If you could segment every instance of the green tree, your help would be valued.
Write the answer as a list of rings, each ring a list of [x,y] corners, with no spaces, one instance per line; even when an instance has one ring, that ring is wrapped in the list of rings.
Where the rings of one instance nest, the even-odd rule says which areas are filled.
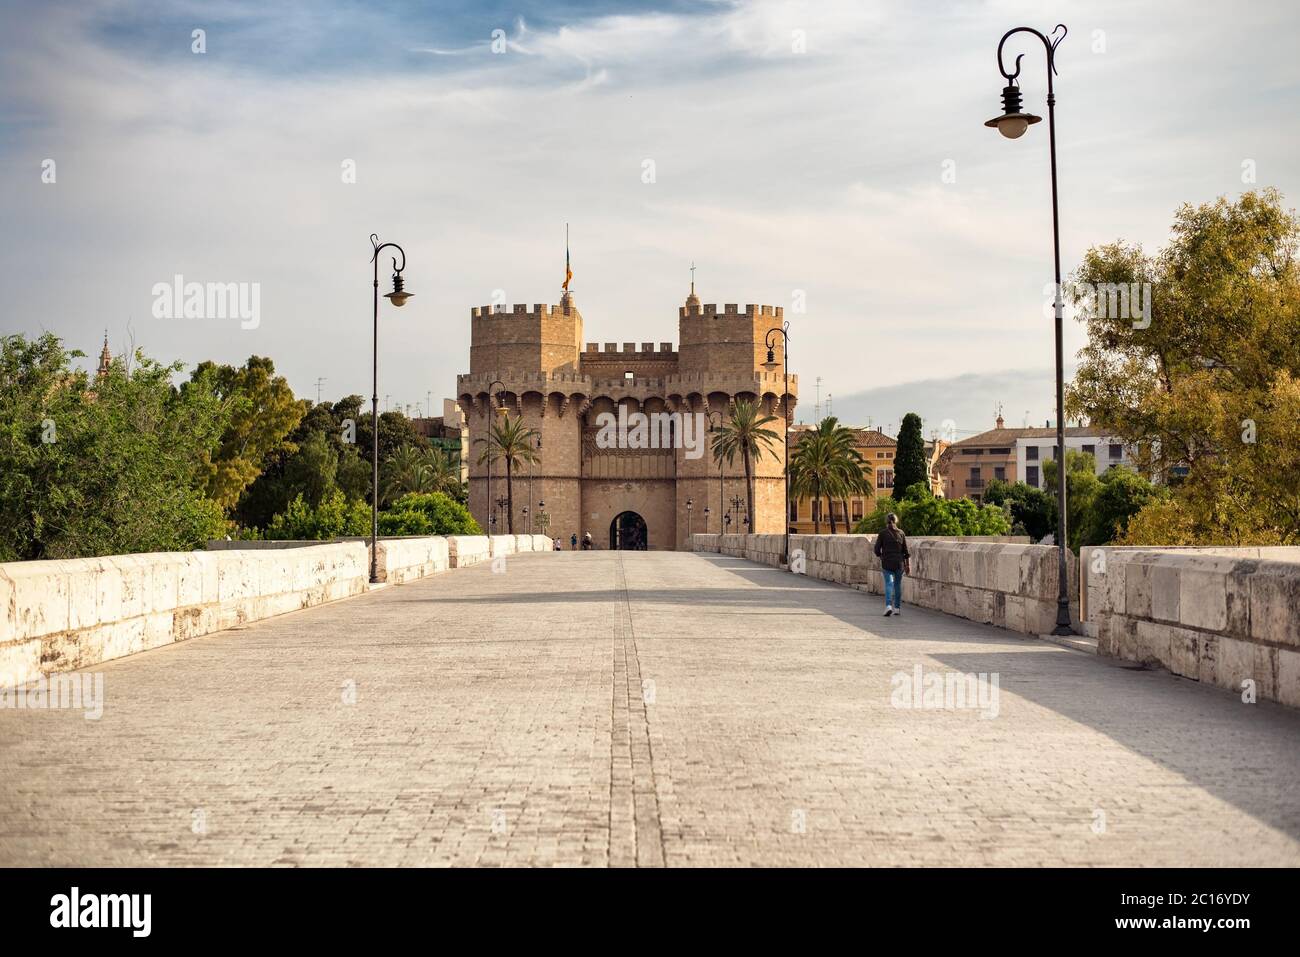
[[[309,504],[302,494],[295,496],[285,511],[274,516],[264,533],[267,540],[326,540],[346,536],[368,536],[371,531],[371,507],[360,501],[348,501],[337,488],[327,493],[316,508]]]
[[[177,390],[170,381],[181,365],[162,365],[137,352],[130,364],[119,357],[104,376],[92,380],[71,363],[83,353],[65,350],[59,338],[47,333],[32,341],[18,334],[0,337],[0,561],[85,557],[148,551],[193,549],[224,529],[220,507],[204,495],[206,475],[199,466],[225,428],[229,412],[217,394],[211,376],[204,374]]]
[[[491,465],[498,461],[504,462],[506,472],[508,533],[513,535],[513,476],[515,468],[538,460],[536,449],[537,431],[524,426],[522,418],[513,419],[506,413],[501,422],[492,424],[487,437],[477,439],[475,443],[484,445],[478,461],[480,465],[485,464]]]
[[[459,465],[443,449],[426,446],[422,448],[404,446],[397,450],[392,457],[384,461],[381,470],[381,502],[390,502],[409,492],[425,493],[438,492],[454,496],[459,491],[461,483]]]
[[[831,500],[850,494],[870,494],[864,474],[864,461],[855,447],[853,430],[839,425],[834,416],[821,420],[816,429],[802,433],[790,459],[790,493],[793,501],[805,496],[818,503],[825,494],[828,507],[832,535],[837,533],[834,509],[830,508]],[[820,511],[814,511],[814,534],[820,534]]]
[[[712,450],[715,456],[724,458],[730,466],[738,454],[742,460],[747,493],[746,507],[749,531],[755,533],[754,466],[766,454],[776,455],[774,445],[782,442],[782,436],[766,426],[770,423],[778,421],[776,417],[762,414],[760,403],[753,400],[738,399],[732,403],[729,421],[713,428]]]
[[[439,492],[427,493],[409,493],[398,499],[390,509],[379,514],[380,533],[387,535],[482,535],[482,529],[470,514],[467,508],[446,494]]]
[[[886,499],[877,503],[875,510],[858,522],[853,531],[858,534],[877,534],[884,528],[889,514],[893,512],[898,515],[900,526],[907,535],[943,536],[1007,535],[1012,527],[1009,518],[1000,506],[988,504],[978,505],[970,499],[945,500],[934,496],[928,480],[916,483],[904,490],[902,498],[897,501]]]
[[[925,451],[925,443],[922,434],[922,421],[919,415],[909,412],[903,418],[897,440],[897,447],[894,462],[894,484],[892,496],[895,500],[900,499],[907,488],[919,482],[930,483],[930,476]]]
[[[1069,415],[1094,421],[1133,448],[1138,471],[1176,485],[1170,499],[1152,499],[1128,524],[1124,540],[1144,544],[1271,544],[1300,542],[1300,270],[1296,257],[1300,221],[1271,189],[1177,210],[1170,243],[1153,257],[1137,246],[1119,242],[1090,249],[1074,277],[1079,290],[1124,286],[1131,303],[1133,286],[1147,293],[1150,310],[1112,309],[1111,296],[1076,296],[1089,339],[1066,402]]]
[[[1081,543],[1087,545],[1101,545],[1119,541],[1125,536],[1131,519],[1150,504],[1168,499],[1168,489],[1156,485],[1129,468],[1117,466],[1108,470],[1101,476],[1098,489],[1085,519]]]
[[[988,483],[983,496],[984,503],[1002,507],[1011,520],[1011,534],[1024,534],[1036,542],[1053,533],[1057,520],[1057,509],[1055,497],[1024,482],[1009,483],[995,478]]]
[[[219,396],[229,409],[228,423],[217,448],[203,456],[203,467],[207,480],[207,494],[224,509],[234,509],[246,488],[259,476],[273,453],[293,450],[286,438],[311,406],[307,400],[296,400],[285,379],[275,375],[273,362],[268,358],[251,356],[242,368],[203,362],[196,367],[193,378],[211,382]]]
[[[1091,544],[1086,540],[1089,530],[1093,502],[1100,488],[1100,483],[1095,473],[1095,460],[1093,455],[1076,450],[1066,449],[1067,545],[1076,551],[1084,544]],[[1058,479],[1057,470],[1058,462],[1053,459],[1043,463],[1043,473],[1046,486],[1055,503]]]

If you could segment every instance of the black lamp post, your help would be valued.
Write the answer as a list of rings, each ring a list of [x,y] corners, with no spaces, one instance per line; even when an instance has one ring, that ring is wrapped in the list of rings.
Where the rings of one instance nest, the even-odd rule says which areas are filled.
[[[724,482],[723,469],[724,465],[722,456],[717,454],[715,450],[715,455],[718,459],[719,471],[719,514],[721,515],[725,512],[724,493]],[[708,413],[707,417],[710,424],[710,431],[715,432],[721,429],[722,418],[722,414],[720,410],[715,410]],[[717,415],[717,424],[713,425],[713,417]]]
[[[706,504],[703,509],[705,524],[705,534],[708,534],[709,525],[710,507]]]
[[[783,393],[781,398],[784,446],[783,483],[784,538],[782,560],[782,564],[789,565],[789,538],[790,534],[789,511],[789,430],[788,407],[788,350],[789,338],[787,321],[780,327],[775,327],[769,330],[766,337],[767,357],[764,366],[770,371],[774,371],[776,366],[774,351],[775,335],[779,333],[783,339],[783,353],[782,357],[783,375]]]
[[[1058,512],[1057,541],[1059,561],[1058,604],[1054,635],[1072,635],[1069,609],[1066,500],[1066,480],[1063,393],[1063,298],[1059,233],[1059,217],[1054,114],[1055,101],[1053,77],[1056,72],[1055,50],[1068,31],[1064,24],[1057,24],[1050,38],[1034,28],[1018,27],[1005,33],[997,48],[997,67],[1007,82],[1002,92],[1003,114],[984,123],[1011,139],[1019,138],[1031,125],[1041,122],[1041,117],[1022,111],[1018,78],[1023,54],[1016,56],[1014,72],[1007,72],[1003,60],[1003,48],[1008,39],[1018,33],[1030,33],[1041,41],[1046,53],[1047,92],[1055,280],[1054,309],[1055,337],[1055,372],[1058,463]]]
[[[377,234],[370,235],[373,250],[372,261],[374,266],[373,287],[373,339],[372,362],[372,529],[370,555],[370,583],[378,583],[377,549],[379,478],[378,439],[377,349],[378,329],[378,256],[383,249],[391,247],[401,255],[401,266],[393,256],[393,290],[384,296],[396,307],[400,307],[413,295],[404,291],[402,272],[405,266],[405,254],[401,247],[394,243],[380,243]]]
[[[692,519],[693,499],[687,498],[686,506],[688,521],[688,545],[690,544],[692,533],[692,528],[691,523]]]
[[[488,444],[488,467],[485,512],[488,517],[488,523],[487,535],[492,536],[497,517],[493,508],[492,491],[492,475],[495,464],[495,455],[492,450],[492,436],[493,418],[496,408],[492,388],[499,385],[504,389],[504,384],[500,379],[495,379],[488,385],[488,393],[489,401],[486,419],[487,433],[484,439]]]

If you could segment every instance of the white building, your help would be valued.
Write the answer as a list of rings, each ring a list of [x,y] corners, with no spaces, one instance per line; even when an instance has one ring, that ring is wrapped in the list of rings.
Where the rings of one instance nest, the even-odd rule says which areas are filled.
[[[1012,443],[1016,462],[1016,475],[1030,486],[1044,488],[1043,463],[1055,458],[1056,431],[1053,427],[1006,430],[1016,433]],[[1116,466],[1135,467],[1129,452],[1120,439],[1088,426],[1077,426],[1065,428],[1065,443],[1067,449],[1094,455],[1097,476]]]

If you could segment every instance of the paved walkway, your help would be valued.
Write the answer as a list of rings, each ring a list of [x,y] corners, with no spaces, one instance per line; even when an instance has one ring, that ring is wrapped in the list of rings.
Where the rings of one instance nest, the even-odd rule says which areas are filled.
[[[1245,705],[1229,693],[910,607],[902,619],[882,619],[880,598],[731,558],[673,553],[565,553],[512,557],[504,574],[481,565],[106,664],[106,709],[98,723],[70,711],[0,711],[0,865],[180,864],[971,865],[991,864],[1298,865],[1300,856],[1300,714],[1271,704]],[[894,674],[997,673],[997,712],[894,707]]]

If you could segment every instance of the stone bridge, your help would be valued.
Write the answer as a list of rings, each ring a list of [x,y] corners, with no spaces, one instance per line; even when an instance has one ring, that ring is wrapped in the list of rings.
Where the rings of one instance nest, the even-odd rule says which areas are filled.
[[[0,566],[0,670],[23,677],[26,700],[11,685],[0,709],[0,865],[1000,865],[1300,865],[1300,712],[1262,696],[1248,704],[1236,687],[1097,652],[1086,639],[1062,647],[1029,634],[1035,554],[1002,544],[965,588],[1004,591],[1000,601],[941,587],[967,559],[920,559],[910,594],[948,609],[908,606],[901,617],[882,618],[883,602],[832,546],[806,542],[816,564],[799,575],[735,554],[745,543],[698,540],[699,552],[546,552],[547,541],[384,542],[385,587],[366,586],[364,544]],[[51,681],[103,678],[98,707],[53,706]],[[1172,611],[1169,596],[1124,610],[1155,625]],[[1241,623],[1237,601],[1221,624],[1221,642]],[[1011,628],[975,619],[1012,608]],[[1212,583],[1187,578],[1198,594]]]

